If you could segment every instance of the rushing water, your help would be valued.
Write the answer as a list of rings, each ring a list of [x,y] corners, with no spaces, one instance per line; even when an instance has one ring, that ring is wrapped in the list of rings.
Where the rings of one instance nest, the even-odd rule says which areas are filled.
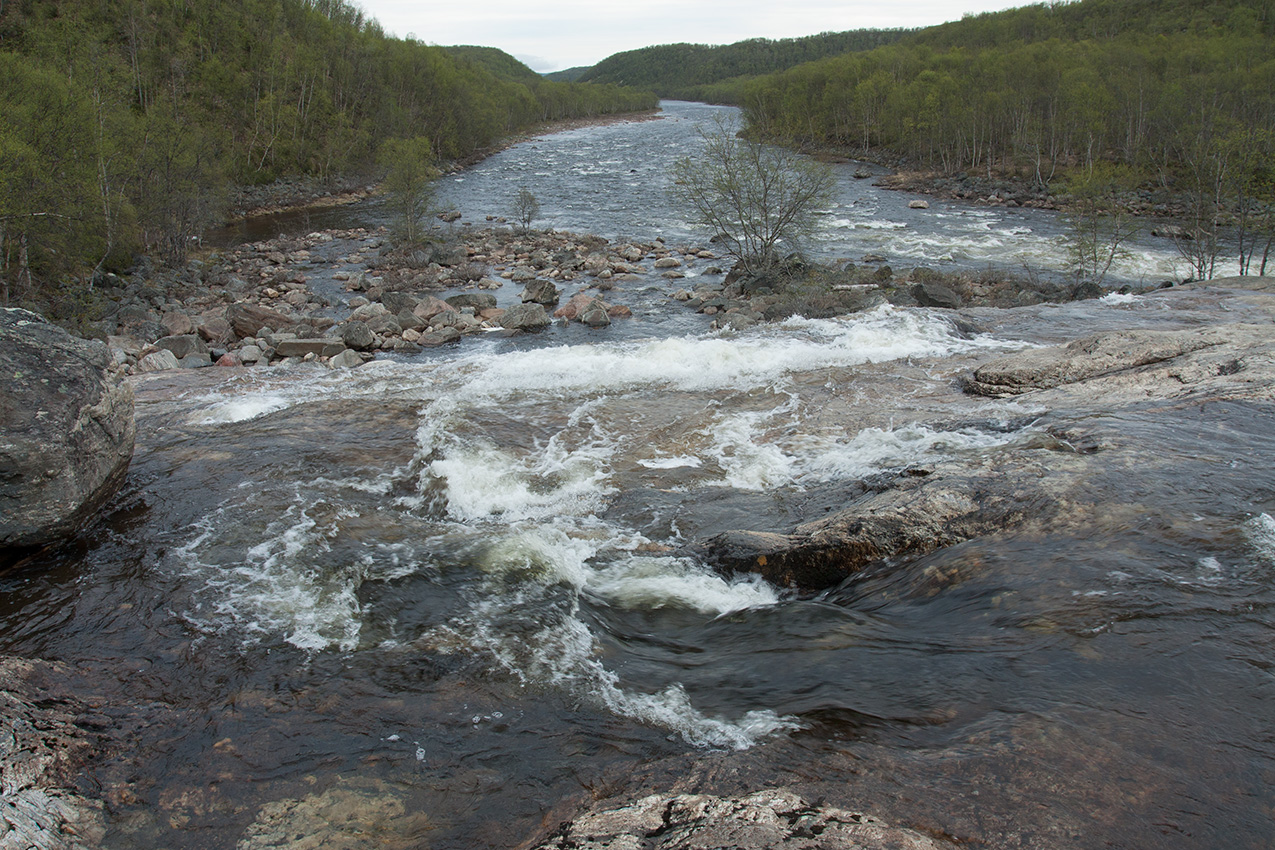
[[[1212,314],[1167,309],[1152,295],[983,315],[991,334],[962,333],[938,311],[890,309],[836,320],[795,320],[734,335],[638,319],[627,332],[487,340],[417,360],[381,360],[349,373],[303,368],[182,371],[138,382],[139,447],[126,485],[105,521],[75,544],[0,577],[0,651],[69,662],[79,691],[117,733],[121,747],[91,777],[109,802],[109,848],[233,848],[247,837],[346,828],[328,847],[511,848],[575,802],[701,776],[700,788],[728,793],[782,783],[980,847],[1270,847],[1275,800],[1275,740],[1271,732],[1275,535],[1275,442],[1267,409],[1238,403],[1101,415],[962,396],[953,379],[981,358],[1102,328],[1191,326]],[[710,571],[688,545],[724,529],[780,530],[846,503],[873,475],[1039,445],[1049,430],[1075,429],[1102,441],[1156,447],[1145,464],[1096,473],[1086,485],[1095,506],[1069,531],[1045,535],[1018,530],[872,569],[824,594],[802,594]],[[626,171],[686,149],[657,122],[573,131],[513,149],[452,185],[468,216],[497,214],[513,181],[501,169],[541,170],[560,182],[599,177],[568,152],[625,142],[607,196],[620,208],[619,185],[652,200],[661,170]],[[640,220],[608,218],[592,228],[585,209],[537,188],[553,227],[640,230]],[[1004,228],[987,210],[952,208],[951,217]],[[649,214],[671,240],[682,226]],[[672,105],[674,117],[705,109]]]

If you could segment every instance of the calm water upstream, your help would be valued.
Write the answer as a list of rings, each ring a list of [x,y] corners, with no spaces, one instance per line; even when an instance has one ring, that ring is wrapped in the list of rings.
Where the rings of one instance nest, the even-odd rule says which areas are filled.
[[[1236,403],[1102,415],[962,396],[952,379],[983,358],[1104,328],[1186,326],[1215,317],[1132,296],[983,316],[991,332],[970,338],[937,311],[888,309],[837,320],[797,320],[728,336],[640,316],[624,331],[484,341],[415,360],[382,360],[340,375],[317,368],[184,371],[138,382],[139,447],[126,485],[104,523],[54,556],[0,576],[0,651],[69,662],[81,693],[113,724],[125,745],[91,777],[109,802],[110,849],[291,846],[271,833],[308,835],[360,812],[363,837],[330,838],[332,847],[511,848],[561,812],[554,807],[702,774],[703,789],[728,793],[781,784],[980,847],[1270,848],[1275,840],[1275,437],[1268,409]],[[1154,447],[1146,467],[1096,473],[1087,486],[1098,509],[1068,533],[1009,532],[868,571],[825,594],[795,594],[749,578],[719,578],[686,545],[725,528],[781,529],[839,504],[867,477],[947,459],[1037,446],[1046,428],[1076,430],[1125,445]],[[664,121],[577,130],[523,144],[450,181],[446,193],[471,221],[505,213],[518,184],[533,187],[549,226],[637,237],[690,238],[660,199],[663,162],[692,145],[687,127],[713,108],[671,103]],[[824,246],[834,256],[873,250],[935,263],[1049,256],[1051,216],[934,203],[922,232],[901,197],[847,179]]]

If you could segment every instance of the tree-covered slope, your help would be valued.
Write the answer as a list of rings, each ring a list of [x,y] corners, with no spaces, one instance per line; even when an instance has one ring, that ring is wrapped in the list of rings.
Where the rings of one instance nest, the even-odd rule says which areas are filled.
[[[510,57],[476,48],[458,55],[423,43],[386,37],[380,26],[344,0],[233,0],[189,3],[141,0],[0,0],[0,303],[19,301],[75,284],[86,272],[140,247],[154,248],[173,259],[183,256],[190,239],[213,220],[230,185],[264,183],[289,174],[323,177],[370,168],[386,138],[426,139],[421,148],[442,159],[463,157],[515,131],[544,120],[653,108],[655,95],[615,86],[546,83]]]
[[[501,78],[527,82],[540,80],[540,75],[511,55],[497,48],[470,45],[447,46],[447,53],[485,68]]]
[[[1104,161],[1165,178],[1203,167],[1225,171],[1243,151],[1270,151],[1275,125],[1275,17],[1272,1],[1189,3],[1178,0],[1085,0],[1068,4],[1053,3],[976,16],[916,34],[889,47],[812,62],[747,84],[743,99],[747,122],[759,134],[802,142],[893,152],[924,166],[946,170],[1029,169],[1043,184],[1061,168]]]
[[[906,30],[857,30],[837,33],[824,33],[807,37],[775,40],[760,38],[719,46],[684,43],[656,46],[614,54],[580,75],[580,81],[613,83],[653,90],[662,97],[694,99],[702,94],[707,87],[742,78],[772,73],[806,62],[834,55],[869,49],[896,41],[906,34]]]

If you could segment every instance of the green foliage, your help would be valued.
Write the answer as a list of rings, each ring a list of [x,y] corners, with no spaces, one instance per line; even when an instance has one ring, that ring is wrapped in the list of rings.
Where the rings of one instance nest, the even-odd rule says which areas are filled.
[[[388,195],[398,237],[404,245],[413,246],[422,243],[425,233],[424,219],[429,214],[434,192],[434,181],[438,173],[434,164],[433,149],[428,139],[418,137],[410,139],[387,139],[382,145],[378,159],[385,171],[384,188]]]
[[[708,100],[712,102],[738,102],[732,98],[741,80],[783,70],[804,63],[831,56],[871,49],[897,41],[910,30],[872,30],[868,29],[776,40],[757,38],[722,46],[683,43],[650,47],[614,54],[581,74],[578,79],[585,82],[622,84],[655,91],[660,97]]]
[[[68,275],[83,279],[138,246],[157,251],[170,262],[182,262],[193,237],[220,216],[231,185],[267,183],[287,175],[331,176],[372,171],[383,138],[430,139],[431,159],[465,157],[540,121],[655,108],[655,95],[621,87],[546,82],[511,57],[489,48],[443,48],[387,37],[379,26],[346,0],[237,0],[233,3],[131,0],[0,0],[0,290],[2,300],[57,290]]]
[[[449,54],[486,69],[500,78],[526,82],[540,79],[540,75],[514,57],[497,48],[467,45],[459,45],[444,48]]]
[[[515,217],[524,233],[529,232],[532,222],[539,216],[540,205],[534,194],[524,186],[520,188],[514,202],[514,209]]]
[[[782,243],[793,249],[814,230],[817,212],[828,203],[834,180],[830,168],[786,149],[738,138],[729,126],[720,122],[714,131],[703,133],[703,151],[700,156],[679,161],[674,167],[675,195],[690,208],[697,221],[713,230],[728,253],[739,261],[750,274],[766,273],[779,265],[778,249]]]
[[[1101,284],[1115,261],[1130,256],[1125,246],[1140,230],[1139,224],[1121,207],[1121,199],[1134,185],[1130,170],[1106,163],[1097,163],[1092,168],[1075,172],[1068,179],[1066,189],[1072,200],[1068,219],[1067,242],[1074,272],[1080,280]]]
[[[1251,240],[1241,259],[1263,251],[1270,204],[1262,200],[1260,164],[1275,159],[1275,0],[1220,0],[1206,5],[1175,0],[1082,0],[1074,3],[1051,3],[980,15],[916,33],[892,45],[814,62],[743,83],[740,98],[751,134],[796,145],[833,146],[943,172],[1000,172],[1033,179],[1044,190],[1059,176],[1086,173],[1106,162],[1127,168],[1135,181],[1168,187],[1191,197],[1192,243],[1181,242],[1198,276],[1211,274],[1217,257],[1217,220],[1236,213]],[[1093,257],[1083,265],[1094,274],[1100,264]]]

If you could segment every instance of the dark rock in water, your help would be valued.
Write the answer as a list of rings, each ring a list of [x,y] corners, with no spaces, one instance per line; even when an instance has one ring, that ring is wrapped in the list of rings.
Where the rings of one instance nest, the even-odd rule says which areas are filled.
[[[1019,530],[1044,531],[1086,528],[1119,510],[1120,506],[1095,503],[1086,487],[1096,475],[1119,475],[1120,469],[1143,469],[1159,461],[1153,445],[1119,444],[1087,434],[1059,434],[1043,430],[1008,449],[939,463],[916,474],[902,474],[849,501],[841,510],[783,531],[734,530],[716,534],[698,546],[701,557],[726,572],[754,572],[777,584],[815,590],[833,586],[868,566],[916,556],[982,536]],[[1084,411],[1087,418],[1102,411],[1146,410],[1149,403],[1198,405],[1225,400],[1268,404],[1275,400],[1275,337],[1269,324],[1235,324],[1172,331],[1128,330],[1087,337],[1063,346],[1022,351],[980,366],[964,382],[965,391],[994,397],[1030,393],[1032,402],[1054,410]]]
[[[166,336],[154,342],[157,347],[171,351],[180,362],[191,354],[200,354],[207,355],[209,350],[203,339],[193,333]]]
[[[0,374],[5,376],[5,390],[0,395],[0,547],[41,545],[71,534],[114,494],[124,479],[134,448],[135,430],[132,387],[115,374],[107,345],[78,339],[33,313],[18,309],[0,309]]]
[[[375,336],[368,324],[362,321],[355,320],[347,323],[341,330],[341,339],[345,345],[358,351],[370,350],[375,344]]]
[[[321,357],[332,357],[346,350],[346,345],[340,339],[292,339],[279,341],[276,347],[276,354],[281,357],[304,357],[311,353]]]
[[[531,845],[537,850],[714,850],[721,848],[736,850],[936,850],[953,846],[911,830],[892,826],[870,815],[819,804],[812,804],[787,789],[769,789],[738,797],[722,797],[699,794],[655,794],[625,805],[601,805],[557,828],[549,838]]]
[[[66,675],[58,666],[47,662],[5,657],[0,660],[0,764],[4,792],[0,797],[0,847],[28,850],[85,850],[100,847],[106,832],[101,802],[83,797],[77,787],[85,764],[96,754],[97,746],[91,735],[75,723],[90,708],[76,700],[67,687],[53,687],[53,683]]]
[[[1075,286],[1070,293],[1073,300],[1087,300],[1100,298],[1107,294],[1107,291],[1100,285],[1091,281],[1085,281]]]
[[[417,340],[417,344],[424,347],[432,347],[457,341],[461,339],[461,332],[455,328],[451,327],[442,327],[435,330],[424,334]]]
[[[445,298],[446,303],[459,310],[471,306],[476,311],[497,308],[497,300],[494,294],[482,292],[475,292],[471,293],[463,293]]]
[[[241,339],[258,336],[263,327],[280,328],[293,324],[293,318],[261,306],[240,302],[231,305],[227,308],[225,317],[237,337]]]
[[[914,284],[910,291],[912,295],[921,306],[954,309],[961,307],[962,303],[960,296],[947,286],[931,281],[925,281]]]
[[[707,540],[702,547],[705,559],[727,573],[756,572],[774,584],[811,590],[833,587],[872,563],[900,556],[917,556],[976,537],[1051,518],[1084,462],[1057,451],[1036,451],[1011,456],[983,458],[968,466],[955,462],[937,467],[925,476],[902,476],[891,489],[867,495],[828,517],[799,525],[789,533],[728,531]]]
[[[417,298],[409,293],[397,291],[386,291],[381,298],[381,303],[392,313],[406,312],[410,313],[415,310],[419,302]]]
[[[507,310],[500,319],[500,325],[506,329],[528,331],[539,331],[549,326],[552,321],[542,305],[537,303],[525,303],[514,306]]]
[[[525,303],[535,303],[545,307],[556,305],[560,298],[560,293],[556,286],[550,281],[536,279],[527,283],[521,295],[521,300]]]

